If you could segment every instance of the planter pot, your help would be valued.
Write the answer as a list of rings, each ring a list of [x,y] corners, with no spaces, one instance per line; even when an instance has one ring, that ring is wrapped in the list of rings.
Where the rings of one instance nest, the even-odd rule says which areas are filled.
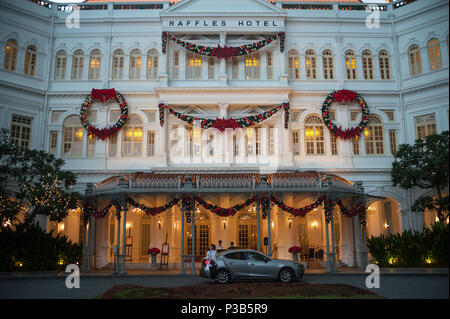
[[[298,254],[299,253],[294,253],[292,254],[293,256],[293,260],[295,261],[299,261]]]
[[[157,266],[157,254],[151,254],[149,259],[149,263],[151,263],[151,267],[154,268],[158,267]]]

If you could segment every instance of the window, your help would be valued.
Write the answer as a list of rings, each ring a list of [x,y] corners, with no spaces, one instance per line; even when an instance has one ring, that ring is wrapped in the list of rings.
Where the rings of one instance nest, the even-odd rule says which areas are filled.
[[[353,136],[352,139],[353,154],[355,155],[359,155],[360,154],[359,141],[359,136]]]
[[[81,80],[83,76],[84,56],[84,52],[81,50],[76,50],[73,55],[72,60],[72,77],[71,75],[72,80]]]
[[[66,51],[62,50],[61,50],[57,52],[55,60],[55,72],[54,76],[55,80],[64,80],[66,71],[67,57]]]
[[[265,258],[261,255],[257,253],[249,252],[248,251],[247,256],[248,260],[255,261],[259,261],[264,262],[268,259],[266,258]]]
[[[254,53],[245,56],[245,79],[260,79],[260,57],[258,53]]]
[[[365,142],[366,150],[366,154],[371,155],[375,155],[375,154],[379,155],[384,154],[384,140],[382,120],[378,116],[370,115],[368,122],[368,126],[364,130]]]
[[[237,135],[233,135],[233,156],[235,157],[239,156],[239,137]]]
[[[143,216],[141,219],[141,240],[140,255],[143,256],[147,256],[148,254],[148,249],[150,245],[151,241],[150,242],[151,230],[151,221],[150,216]]]
[[[185,150],[184,155],[185,157],[200,156],[201,154],[201,127],[189,125],[185,125],[185,141],[184,139],[185,146]]]
[[[329,110],[329,117],[331,121],[336,121],[336,111],[334,110]]]
[[[423,139],[427,136],[436,133],[436,118],[434,112],[433,114],[429,114],[421,116],[415,117],[415,121],[416,137],[418,139]]]
[[[299,54],[297,50],[290,50],[288,54],[289,66],[288,75],[290,80],[295,80],[300,78],[299,61]]]
[[[71,115],[64,120],[63,127],[63,138],[62,157],[81,157],[82,153],[83,129],[80,122],[79,116],[75,115]]]
[[[333,155],[337,155],[338,153],[337,140],[336,136],[335,136],[331,133],[330,132],[331,144],[331,154]]]
[[[210,80],[214,80],[215,76],[215,58],[213,57],[209,57],[208,62],[208,79]]]
[[[246,155],[249,156],[257,156],[262,154],[261,143],[261,129],[258,127],[253,127],[251,128],[247,128],[246,131],[245,139],[246,143]]]
[[[92,80],[99,80],[100,78],[101,64],[101,54],[100,50],[96,50],[98,49],[92,51],[90,55],[89,74],[89,79]]]
[[[334,79],[334,61],[333,54],[331,50],[325,50],[322,55],[323,63],[323,65],[324,79],[329,80]]]
[[[440,45],[438,40],[436,39],[431,39],[428,43],[427,47],[428,51],[429,63],[431,72],[432,71],[437,70],[441,68],[441,60]]]
[[[214,135],[209,135],[209,137],[207,141],[207,156],[212,157],[214,157]]]
[[[266,56],[266,74],[267,80],[272,80],[273,78],[273,55],[271,51],[267,51]]]
[[[148,51],[147,58],[147,72],[146,76],[148,80],[156,80],[158,77],[159,57],[158,51],[156,49],[152,49]]]
[[[390,80],[391,78],[390,65],[389,53],[387,51],[383,50],[379,52],[379,59],[380,75],[382,80]]]
[[[238,80],[239,78],[239,61],[238,57],[234,56],[232,58],[232,79],[234,80]]]
[[[350,110],[350,119],[353,123],[354,122],[356,121],[358,117],[361,112],[360,110]]]
[[[56,155],[57,151],[57,146],[58,132],[56,131],[51,131],[49,137],[49,153],[55,155]]]
[[[142,127],[142,123],[141,119],[134,115],[129,117],[126,124],[123,129],[122,138],[123,136],[122,145],[122,156],[141,156],[142,154],[143,131]]]
[[[173,125],[172,127],[171,134],[171,155],[174,156],[181,156],[181,151],[182,151],[180,140],[179,128],[177,125]]]
[[[155,135],[155,131],[148,131],[148,152],[147,152],[149,157],[151,157],[155,156],[155,155],[156,147],[155,149],[156,144]]]
[[[16,145],[22,148],[30,149],[31,140],[32,118],[22,116],[13,114],[12,117],[11,128],[10,139],[11,143]]]
[[[408,50],[409,59],[410,67],[410,72],[411,76],[413,76],[418,75],[422,73],[421,58],[420,49],[418,45],[411,45]]]
[[[389,121],[393,122],[394,120],[395,122],[395,111],[393,110],[383,110],[383,111],[387,116]]]
[[[315,79],[317,78],[316,58],[316,54],[315,51],[311,50],[307,50],[305,54],[305,63],[306,75],[308,80]]]
[[[291,131],[291,138],[292,152],[294,156],[296,156],[300,155],[300,134],[298,130],[294,130],[296,131]]]
[[[202,60],[201,56],[195,54],[187,51],[186,56],[186,79],[194,79],[196,80],[201,79],[202,71]]]
[[[117,154],[117,147],[118,137],[118,133],[114,133],[109,139],[109,156],[111,157],[115,157]]]
[[[179,61],[180,63],[179,55],[179,51],[174,51],[173,54],[172,74],[172,78],[175,80],[178,80],[179,78],[179,68],[180,66]]]
[[[4,68],[5,70],[14,71],[16,70],[17,54],[17,50],[18,44],[17,46],[17,41],[13,39],[11,39],[7,41],[7,43],[5,49]]]
[[[389,134],[390,146],[391,154],[394,155],[397,151],[397,145],[396,130],[389,130]]]
[[[223,256],[228,259],[239,260],[247,260],[245,252],[232,252],[227,254]]]
[[[324,139],[323,123],[320,117],[316,115],[310,115],[305,121],[305,139],[306,155],[321,155],[325,154]]]
[[[269,126],[268,131],[268,155],[271,156],[275,155],[275,129],[273,126]]]
[[[90,134],[92,135],[88,135],[87,145],[86,154],[87,157],[94,157],[95,153],[95,143],[96,139],[94,135]]]
[[[373,80],[374,78],[373,59],[372,51],[366,50],[362,52],[362,62],[364,79],[369,80]]]
[[[25,60],[24,69],[24,74],[27,75],[34,76],[36,72],[37,56],[37,49],[34,45],[29,45],[26,50]]]
[[[131,51],[130,56],[130,63],[129,78],[132,80],[136,80],[140,79],[141,72],[141,68],[142,56],[141,51],[137,49],[135,49]]]
[[[356,74],[356,58],[354,52],[350,50],[345,53],[345,59],[346,71],[346,75],[348,80],[352,80],[356,79],[357,75]]]
[[[118,49],[119,50],[114,51],[113,55],[112,68],[112,79],[115,80],[121,79],[123,78],[124,70],[124,53],[122,50]]]

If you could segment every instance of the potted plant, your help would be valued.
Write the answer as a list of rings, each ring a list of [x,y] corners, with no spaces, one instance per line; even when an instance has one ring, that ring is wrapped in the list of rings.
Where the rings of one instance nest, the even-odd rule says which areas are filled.
[[[292,254],[293,256],[293,260],[297,261],[299,260],[298,258],[298,254],[301,252],[302,248],[298,246],[293,246],[289,248],[288,252]]]
[[[151,260],[151,266],[156,268],[156,258],[159,253],[160,253],[160,249],[153,247],[148,249],[148,254],[150,255],[151,259],[149,257],[149,263]]]

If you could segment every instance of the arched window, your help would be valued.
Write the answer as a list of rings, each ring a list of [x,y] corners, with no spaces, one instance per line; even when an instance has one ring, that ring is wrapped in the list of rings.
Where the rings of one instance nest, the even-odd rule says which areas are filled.
[[[369,80],[375,79],[374,78],[373,58],[372,52],[368,50],[366,50],[362,52],[362,63],[363,69],[364,79]]]
[[[37,58],[37,49],[34,45],[29,45],[26,50],[25,60],[24,69],[24,74],[27,75],[34,76],[36,72]]]
[[[312,79],[316,79],[317,77],[316,57],[316,55],[315,51],[311,50],[307,50],[305,54],[305,66],[307,79],[311,80]]]
[[[136,80],[140,79],[141,71],[141,65],[142,55],[140,50],[139,49],[135,49],[131,51],[130,56],[130,61],[129,78],[132,80]]]
[[[258,53],[254,53],[245,56],[245,79],[260,79],[260,56]]]
[[[92,80],[98,80],[100,79],[101,65],[101,51],[97,49],[96,49],[91,52],[90,56],[89,73],[89,79]]]
[[[186,79],[194,79],[196,80],[201,79],[202,71],[202,57],[191,52],[187,52],[186,55]]]
[[[327,80],[334,79],[334,61],[333,52],[330,50],[324,50],[322,54],[323,60],[323,65],[324,79]]]
[[[441,69],[442,64],[441,61],[440,45],[438,39],[433,38],[429,41],[427,46],[428,50],[429,63],[431,71]]]
[[[55,70],[54,79],[57,80],[64,80],[65,78],[67,59],[67,55],[66,51],[62,50],[61,50],[56,53],[55,62]]]
[[[148,51],[147,56],[147,72],[146,76],[148,80],[156,80],[158,77],[158,72],[159,60],[158,62],[159,56],[158,52],[156,49],[152,49]]]
[[[348,80],[354,80],[357,78],[356,69],[356,57],[354,52],[350,50],[345,52],[345,59],[346,71],[346,75]]]
[[[112,79],[115,80],[121,79],[123,78],[124,70],[124,51],[120,49],[119,49],[115,51],[114,51],[113,55],[112,66]]]
[[[74,80],[81,80],[83,76],[84,58],[84,52],[81,50],[77,50],[73,53],[72,64],[72,74],[71,79]]]
[[[295,80],[300,78],[299,59],[299,54],[297,50],[290,50],[288,54],[288,58],[289,66],[288,75],[290,80]]]
[[[418,45],[411,45],[408,50],[409,59],[410,67],[410,74],[413,76],[421,74],[422,72],[421,58],[420,49]]]
[[[368,120],[368,124],[364,131],[366,151],[366,154],[371,155],[376,155],[374,154],[380,155],[384,154],[384,142],[383,125],[382,121],[378,116],[374,115],[370,115]]]
[[[325,154],[324,137],[324,129],[323,131],[324,126],[321,118],[317,115],[309,115],[305,120],[305,139],[306,155],[321,155]]]
[[[17,41],[13,39],[9,39],[7,42],[5,49],[4,68],[5,70],[14,71],[16,70],[17,54],[17,45],[18,47]]]
[[[128,119],[126,124],[123,129],[122,138],[122,156],[126,156],[133,157],[140,156],[142,155],[143,135],[143,127],[142,129],[143,122],[139,117],[135,115],[131,115]]]
[[[72,115],[67,117],[64,121],[63,126],[63,136],[62,157],[82,157],[83,129],[80,122],[79,115]]]
[[[390,64],[389,53],[385,50],[383,50],[379,52],[379,63],[381,79],[384,80],[390,80],[391,78]]]

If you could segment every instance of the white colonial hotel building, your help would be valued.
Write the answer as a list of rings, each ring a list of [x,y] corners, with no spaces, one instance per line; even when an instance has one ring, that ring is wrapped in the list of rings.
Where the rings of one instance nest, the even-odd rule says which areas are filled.
[[[376,12],[365,11],[367,5],[357,0],[335,1],[265,0],[100,1],[90,0],[79,5],[80,11],[50,1],[0,0],[0,127],[10,129],[14,141],[26,147],[45,150],[66,161],[65,168],[76,173],[78,178],[77,190],[84,194],[88,186],[94,190],[122,178],[131,185],[136,172],[162,177],[154,188],[169,191],[132,194],[134,200],[149,207],[164,205],[190,182],[207,202],[226,208],[245,201],[253,193],[233,190],[241,184],[257,190],[258,176],[279,176],[279,187],[286,187],[286,191],[276,196],[292,207],[302,207],[314,201],[313,193],[289,192],[289,183],[306,183],[329,174],[349,185],[360,180],[365,193],[373,196],[367,218],[367,236],[418,228],[435,221],[434,212],[414,213],[409,208],[418,194],[392,186],[390,171],[394,153],[400,143],[410,143],[429,134],[449,130],[449,31],[448,0],[406,0],[380,4]],[[321,207],[304,217],[292,217],[274,204],[269,224],[266,219],[258,221],[254,206],[246,208],[233,217],[222,218],[196,205],[196,255],[203,254],[208,244],[222,240],[226,247],[233,240],[237,246],[266,250],[262,239],[270,235],[271,253],[279,258],[291,258],[287,248],[300,244],[305,248],[326,249],[325,219]],[[193,229],[191,224],[183,222],[180,204],[159,215],[147,216],[130,206],[126,220],[127,258],[137,267],[148,260],[147,248],[160,246],[166,239],[170,245],[169,264],[179,265],[182,252],[189,255]],[[125,126],[111,138],[102,140],[89,137],[79,120],[80,106],[92,89],[114,88],[123,95],[129,105],[129,116]],[[322,120],[322,104],[329,93],[341,89],[357,91],[368,102],[370,114],[369,125],[360,139],[345,140],[332,136]],[[237,118],[259,113],[283,102],[290,103],[289,127],[285,130],[283,111],[249,129],[220,131],[192,126],[166,112],[164,125],[160,126],[158,106],[163,101],[178,112],[204,118]],[[255,53],[226,60],[193,54],[169,39],[163,54],[161,32],[169,32],[182,40],[209,46],[237,46],[256,42],[278,32],[285,32],[285,47],[282,53],[279,38]],[[114,261],[113,247],[117,242],[118,224],[113,212],[89,228],[91,264],[101,269]],[[357,254],[362,248],[355,221],[336,212],[334,216],[334,241],[337,260],[349,266],[362,266]],[[114,124],[120,112],[117,102],[95,102],[89,109],[89,121],[99,129]],[[359,103],[332,103],[330,115],[333,121],[344,128],[356,126],[362,118]],[[57,230],[77,242],[84,242],[83,215],[76,209],[60,224],[48,223],[47,228]],[[109,202],[106,195],[95,200],[100,210]],[[213,191],[217,185],[230,189],[230,193]],[[285,174],[304,178],[282,181]]]

